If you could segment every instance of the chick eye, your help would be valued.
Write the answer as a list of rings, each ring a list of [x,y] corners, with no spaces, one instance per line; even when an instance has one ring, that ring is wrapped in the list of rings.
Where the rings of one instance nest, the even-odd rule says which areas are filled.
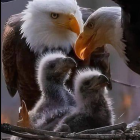
[[[50,64],[49,66],[51,69],[55,68],[55,64]]]
[[[59,14],[55,13],[51,13],[51,17],[54,19],[57,19],[59,16]]]
[[[90,83],[90,81],[87,81],[83,83],[85,84],[83,85],[88,86]]]
[[[91,30],[94,26],[94,24],[92,23],[88,23],[87,25]]]

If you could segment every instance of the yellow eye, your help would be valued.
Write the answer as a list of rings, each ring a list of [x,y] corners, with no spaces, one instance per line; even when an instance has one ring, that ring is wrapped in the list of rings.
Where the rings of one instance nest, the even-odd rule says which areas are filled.
[[[88,23],[87,26],[92,29],[94,26],[94,24],[92,23]]]
[[[54,19],[57,19],[59,16],[59,14],[55,13],[51,13],[51,17]]]

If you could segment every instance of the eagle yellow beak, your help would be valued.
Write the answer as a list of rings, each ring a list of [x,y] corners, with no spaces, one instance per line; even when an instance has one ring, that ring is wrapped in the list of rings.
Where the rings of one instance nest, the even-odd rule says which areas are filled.
[[[77,34],[77,37],[80,33],[80,28],[78,22],[74,16],[75,15],[69,15],[69,19],[68,26],[67,25],[68,29]]]
[[[72,15],[65,15],[67,16],[66,20],[67,19],[63,24],[63,22],[59,20],[55,20],[53,21],[55,25],[56,25],[60,28],[64,28],[69,30],[77,34],[78,37],[80,33],[80,27],[78,22],[75,16],[71,14]]]
[[[74,49],[75,53],[79,59],[84,60],[90,57],[91,53],[95,50],[94,46],[92,46],[93,42],[93,36],[89,37],[88,37],[83,33],[85,32],[81,33],[76,42]]]

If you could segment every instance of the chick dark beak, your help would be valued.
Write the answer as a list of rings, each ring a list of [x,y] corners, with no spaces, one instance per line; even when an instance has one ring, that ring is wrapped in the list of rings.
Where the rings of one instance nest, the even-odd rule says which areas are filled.
[[[95,89],[99,89],[104,87],[108,85],[109,84],[109,80],[106,76],[102,75],[101,75],[96,79],[97,81],[96,85],[94,84],[95,82],[95,77],[94,77],[90,80],[93,80],[93,82],[91,81],[93,83],[89,89],[91,90]]]
[[[66,65],[65,69],[72,69],[77,67],[77,65],[75,61],[75,60],[69,57],[65,58],[64,57],[63,61],[67,66]]]
[[[101,74],[98,78],[98,81],[95,87],[104,87],[108,85],[109,84],[109,80],[106,76],[102,75]]]

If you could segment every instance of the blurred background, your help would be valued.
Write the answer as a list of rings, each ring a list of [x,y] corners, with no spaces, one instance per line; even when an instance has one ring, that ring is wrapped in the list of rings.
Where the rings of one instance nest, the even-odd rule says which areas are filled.
[[[133,88],[124,86],[119,84],[113,83],[113,90],[108,94],[112,97],[114,110],[116,115],[116,123],[120,122],[124,122],[129,123],[135,119],[140,115],[140,89]],[[111,53],[110,58],[111,69],[112,79],[115,79],[123,82],[129,84],[140,86],[140,75],[137,74],[133,72],[128,68],[127,67],[119,57],[117,53],[113,48],[112,46],[107,45],[107,50]],[[11,98],[7,91],[2,71],[1,73],[1,119],[1,123],[7,122],[11,124],[16,124],[18,118],[19,98],[18,94],[13,98]],[[7,19],[12,15],[21,12],[24,8],[25,10],[25,5],[27,4],[28,0],[15,0],[15,1],[7,3],[2,4],[1,7],[1,36],[3,32],[4,25]],[[115,3],[110,0],[77,0],[80,6],[83,7],[89,7],[95,9],[96,9],[103,6],[118,6]]]

